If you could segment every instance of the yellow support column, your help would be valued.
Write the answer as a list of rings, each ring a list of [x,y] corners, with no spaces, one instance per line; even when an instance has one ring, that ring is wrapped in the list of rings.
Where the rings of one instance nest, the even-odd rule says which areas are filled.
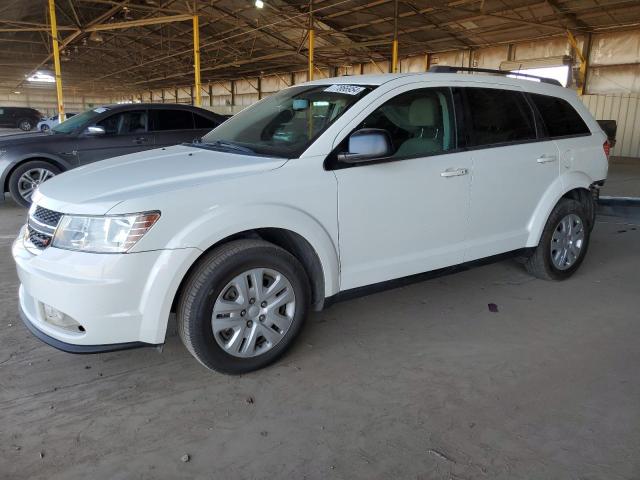
[[[392,52],[391,73],[398,73],[398,12],[398,0],[394,0],[394,33],[392,45]]]
[[[308,45],[308,81],[314,80],[314,54],[315,34],[313,16],[313,0],[310,1],[309,20]]]
[[[55,0],[49,0],[49,7],[51,30],[53,45],[53,51],[55,75],[56,90],[57,94],[58,112],[60,123],[66,119],[64,109],[62,83],[60,62],[60,58],[58,37],[56,16],[55,7]]]
[[[195,84],[196,93],[195,96],[195,105],[201,108],[201,88],[200,55],[199,25],[199,18],[196,14],[193,18],[193,33],[194,55]]]
[[[577,40],[573,34],[567,29],[567,34],[568,40],[570,44],[576,53],[580,61],[579,72],[579,83],[577,91],[578,95],[583,95],[584,91],[586,77],[587,63],[587,59],[586,59],[578,45]]]

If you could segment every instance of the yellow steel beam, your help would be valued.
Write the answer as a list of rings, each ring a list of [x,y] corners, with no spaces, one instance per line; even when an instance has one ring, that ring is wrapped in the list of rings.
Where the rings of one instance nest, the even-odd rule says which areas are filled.
[[[199,22],[199,18],[198,15],[193,15],[193,35],[194,57],[195,91],[196,89],[195,101],[195,105],[199,107],[201,106],[201,77],[200,54]]]
[[[581,95],[584,93],[584,89],[586,76],[587,65],[587,61],[578,45],[577,40],[571,31],[567,30],[567,34],[568,40],[570,44],[576,53],[580,61],[579,71],[578,94]]]
[[[310,81],[314,79],[314,53],[315,35],[315,31],[312,27],[309,31],[308,40],[308,80]]]
[[[309,5],[309,21],[308,44],[308,81],[314,80],[314,59],[315,37],[314,23],[313,12],[313,0],[310,0]]]
[[[55,78],[57,97],[59,122],[62,122],[66,119],[64,109],[63,93],[60,62],[60,54],[59,50],[57,26],[55,6],[55,0],[49,0],[49,7],[51,31],[53,46],[54,67],[55,71]]]
[[[398,0],[394,0],[394,28],[392,46],[392,54],[391,69],[391,73],[398,73],[398,19],[399,9]]]

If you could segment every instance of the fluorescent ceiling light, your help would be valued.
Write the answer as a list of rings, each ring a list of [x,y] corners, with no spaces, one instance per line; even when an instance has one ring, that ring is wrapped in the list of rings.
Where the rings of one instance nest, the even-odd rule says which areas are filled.
[[[55,77],[51,74],[46,72],[40,71],[39,71],[26,78],[28,79],[26,80],[30,82],[45,83],[55,83]]]

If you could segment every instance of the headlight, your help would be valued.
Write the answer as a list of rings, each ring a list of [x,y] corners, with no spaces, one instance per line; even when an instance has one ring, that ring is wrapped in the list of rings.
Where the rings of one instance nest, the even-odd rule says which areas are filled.
[[[97,253],[124,253],[131,249],[149,230],[160,217],[160,212],[144,212],[146,213],[108,216],[63,216],[56,230],[53,241],[52,246],[63,249]]]

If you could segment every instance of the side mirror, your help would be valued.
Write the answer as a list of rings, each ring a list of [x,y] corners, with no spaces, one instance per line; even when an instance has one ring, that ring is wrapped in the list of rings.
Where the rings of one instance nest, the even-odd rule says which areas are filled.
[[[105,135],[106,131],[104,127],[100,126],[89,126],[84,131],[85,135],[94,136]]]
[[[358,130],[350,135],[348,142],[348,152],[338,154],[338,160],[352,164],[364,162],[374,159],[387,157],[393,154],[393,149],[391,139],[388,132],[383,129],[366,128]]]

